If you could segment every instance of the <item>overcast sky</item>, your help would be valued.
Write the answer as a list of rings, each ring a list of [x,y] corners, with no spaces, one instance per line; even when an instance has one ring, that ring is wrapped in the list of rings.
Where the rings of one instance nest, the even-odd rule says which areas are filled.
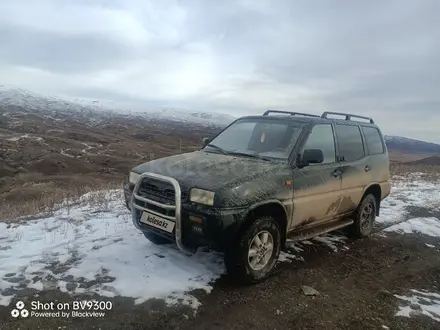
[[[195,110],[224,112],[236,115],[258,113],[268,108],[275,108],[320,113],[325,110],[352,112],[375,117],[386,133],[423,139],[440,143],[440,0],[381,0],[369,1],[335,0],[331,1],[257,0],[0,0],[0,83],[16,85],[38,92],[142,103],[152,106],[170,106]]]

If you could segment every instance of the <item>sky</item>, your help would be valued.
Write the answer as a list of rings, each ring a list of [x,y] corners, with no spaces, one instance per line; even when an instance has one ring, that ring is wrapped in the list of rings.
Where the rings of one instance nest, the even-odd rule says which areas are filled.
[[[322,0],[93,0],[0,0],[0,84],[9,84],[38,92],[134,103],[149,106],[175,107],[194,111],[230,113],[236,116],[259,113],[267,109],[279,109],[319,114],[325,111],[348,112],[373,117],[387,134],[400,135],[440,143],[440,18],[440,0],[381,0],[363,1],[341,0],[328,1]]]

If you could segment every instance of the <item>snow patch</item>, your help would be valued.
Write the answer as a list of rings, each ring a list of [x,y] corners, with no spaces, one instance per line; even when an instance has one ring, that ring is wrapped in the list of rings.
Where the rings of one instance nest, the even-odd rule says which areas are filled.
[[[407,176],[395,176],[392,180],[392,186],[390,195],[381,202],[381,209],[380,216],[376,218],[376,223],[384,225],[391,225],[400,223],[407,220],[410,216],[407,208],[408,206],[429,208],[435,210],[440,210],[440,182],[422,180],[423,173],[412,173]]]
[[[69,149],[65,149],[67,150],[61,149],[60,154],[64,156],[66,156],[70,158],[74,158],[75,157],[71,155],[66,152],[67,151],[71,150]]]
[[[52,216],[30,221],[22,225],[7,226],[0,222],[0,260],[0,305],[8,305],[16,292],[25,287],[41,290],[58,288],[73,295],[78,294],[98,294],[105,297],[125,296],[134,298],[136,303],[141,303],[151,298],[165,299],[167,303],[182,303],[197,308],[198,304],[197,299],[187,292],[196,289],[212,290],[211,282],[218,278],[224,271],[223,259],[219,254],[199,252],[189,257],[185,255],[172,245],[157,246],[149,242],[132,224],[130,214],[122,203],[121,191],[108,193],[109,203],[100,207],[96,195],[91,193],[84,196],[75,204],[70,201],[63,203],[64,208],[58,211]]]
[[[281,251],[279,257],[278,261],[281,262],[292,262],[293,260],[304,261],[304,258],[297,254],[292,253],[288,252]]]
[[[425,315],[438,322],[440,322],[440,294],[435,293],[431,293],[427,291],[412,290],[410,291],[414,294],[410,296],[405,296],[395,295],[395,297],[405,302],[405,306],[400,306],[396,316],[410,317],[420,315]]]
[[[317,241],[324,244],[330,248],[335,252],[338,252],[338,248],[337,243],[344,243],[348,239],[344,236],[331,234],[327,234],[329,235],[315,237],[313,240]],[[349,247],[343,246],[343,247],[346,251]]]
[[[16,142],[22,139],[32,139],[40,142],[44,142],[44,139],[40,137],[32,136],[31,136],[28,134],[23,134],[25,135],[14,137],[12,137],[5,140],[9,141]]]
[[[427,218],[413,218],[409,220],[392,226],[383,230],[388,232],[392,231],[397,232],[403,234],[414,234],[412,233],[427,235],[433,237],[440,237],[440,220],[433,217]]]

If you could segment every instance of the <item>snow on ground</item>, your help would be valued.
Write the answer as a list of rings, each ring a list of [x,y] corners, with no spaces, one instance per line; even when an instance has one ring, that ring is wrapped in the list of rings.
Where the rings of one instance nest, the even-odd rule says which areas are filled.
[[[17,293],[28,288],[39,290],[57,289],[70,294],[98,294],[104,297],[124,296],[135,299],[135,303],[141,303],[151,298],[163,299],[169,303],[182,303],[198,308],[199,302],[189,292],[195,289],[203,289],[209,292],[212,288],[212,283],[225,272],[222,256],[218,253],[200,251],[189,257],[180,252],[175,245],[157,246],[149,242],[132,224],[130,214],[123,205],[121,191],[109,191],[98,193],[88,193],[75,203],[67,202],[51,216],[29,221],[21,221],[15,225],[0,224],[0,305],[8,305]],[[440,184],[431,183],[422,181],[419,176],[415,175],[405,180],[398,178],[393,184],[392,194],[383,202],[378,224],[398,233],[417,232],[437,236],[440,230],[439,220],[433,217],[411,219],[406,206],[420,206],[437,209],[440,198]],[[290,252],[281,254],[280,261],[305,260],[302,256],[308,245],[319,245],[337,252],[348,249],[345,243],[346,237],[333,233],[300,242],[288,242]]]
[[[413,218],[401,223],[393,225],[383,230],[388,232],[392,231],[404,234],[416,233],[440,238],[440,220],[436,218],[432,217],[426,218]]]
[[[405,177],[396,177],[393,183],[392,193],[382,204],[381,211],[381,215],[376,222],[386,227],[382,230],[387,233],[392,232],[403,234],[416,234],[439,238],[437,245],[440,245],[440,219],[436,217],[412,217],[409,211],[409,207],[422,207],[436,214],[440,214],[440,182],[421,180],[421,173],[415,173]],[[440,322],[440,294],[426,291],[416,290],[414,289],[411,296],[399,295],[394,296],[400,300],[399,305],[399,310],[395,316],[400,316],[411,317],[421,315],[426,315],[430,317],[434,320]],[[426,243],[427,248],[434,248],[434,245]]]
[[[22,139],[33,139],[37,141],[42,142],[44,141],[44,139],[40,137],[32,136],[28,134],[24,134],[24,135],[12,137],[5,140],[16,142]]]
[[[383,232],[396,232],[402,234],[409,234],[414,233],[427,235],[433,237],[440,237],[440,219],[436,217],[411,217],[410,211],[410,207],[421,207],[440,215],[440,181],[426,181],[421,179],[422,174],[418,173],[414,173],[404,177],[397,177],[393,180],[393,184],[391,194],[382,202],[380,215],[377,219],[377,223],[385,227]]]
[[[4,222],[0,224],[0,305],[8,305],[17,290],[27,287],[42,290],[59,287],[63,291],[71,293],[97,293],[106,297],[120,296],[134,297],[138,304],[150,298],[165,298],[171,303],[181,298],[187,303],[193,305],[199,303],[184,293],[193,289],[211,290],[209,283],[219,277],[225,271],[221,256],[213,253],[200,252],[190,257],[185,256],[173,246],[156,246],[149,242],[138,230],[134,229],[130,215],[122,204],[121,193],[112,191],[105,198],[110,201],[103,209],[97,208],[99,200],[91,194],[83,198],[83,202],[89,200],[95,200],[92,206],[86,204],[64,208],[46,219],[30,221],[25,224],[8,228]]]
[[[398,176],[393,178],[391,194],[381,203],[381,213],[377,220],[379,224],[391,225],[408,219],[409,215],[408,206],[423,207],[440,210],[440,181],[426,181],[422,179],[422,173],[413,173],[404,177]]]
[[[396,316],[401,316],[408,317],[421,315],[425,315],[429,317],[438,322],[440,322],[440,294],[435,293],[431,293],[427,291],[411,290],[413,294],[410,296],[405,296],[395,295],[395,297],[403,301],[403,306],[400,306],[399,310],[396,314]]]

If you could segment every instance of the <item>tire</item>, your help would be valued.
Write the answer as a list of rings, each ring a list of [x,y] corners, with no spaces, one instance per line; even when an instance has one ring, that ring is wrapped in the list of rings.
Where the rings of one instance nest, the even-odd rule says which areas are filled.
[[[373,194],[369,194],[364,196],[354,214],[354,223],[350,227],[350,234],[355,237],[360,238],[366,237],[370,235],[373,230],[376,217],[377,204],[376,199]]]
[[[148,231],[144,231],[143,233],[146,238],[151,242],[156,245],[160,245],[169,244],[172,242],[152,232]]]
[[[225,265],[229,276],[233,279],[243,284],[249,284],[261,282],[269,277],[275,267],[280,254],[281,240],[281,231],[279,225],[272,216],[261,216],[254,220],[234,242],[231,246],[226,249],[224,256]],[[267,238],[265,250],[264,249],[259,250],[256,246],[258,240],[254,237],[258,237],[261,243]],[[266,249],[267,251],[261,259],[261,264],[252,264],[251,261],[258,260]],[[250,251],[251,249],[258,255],[254,257],[249,257]],[[270,243],[272,243],[272,251],[270,251]]]

